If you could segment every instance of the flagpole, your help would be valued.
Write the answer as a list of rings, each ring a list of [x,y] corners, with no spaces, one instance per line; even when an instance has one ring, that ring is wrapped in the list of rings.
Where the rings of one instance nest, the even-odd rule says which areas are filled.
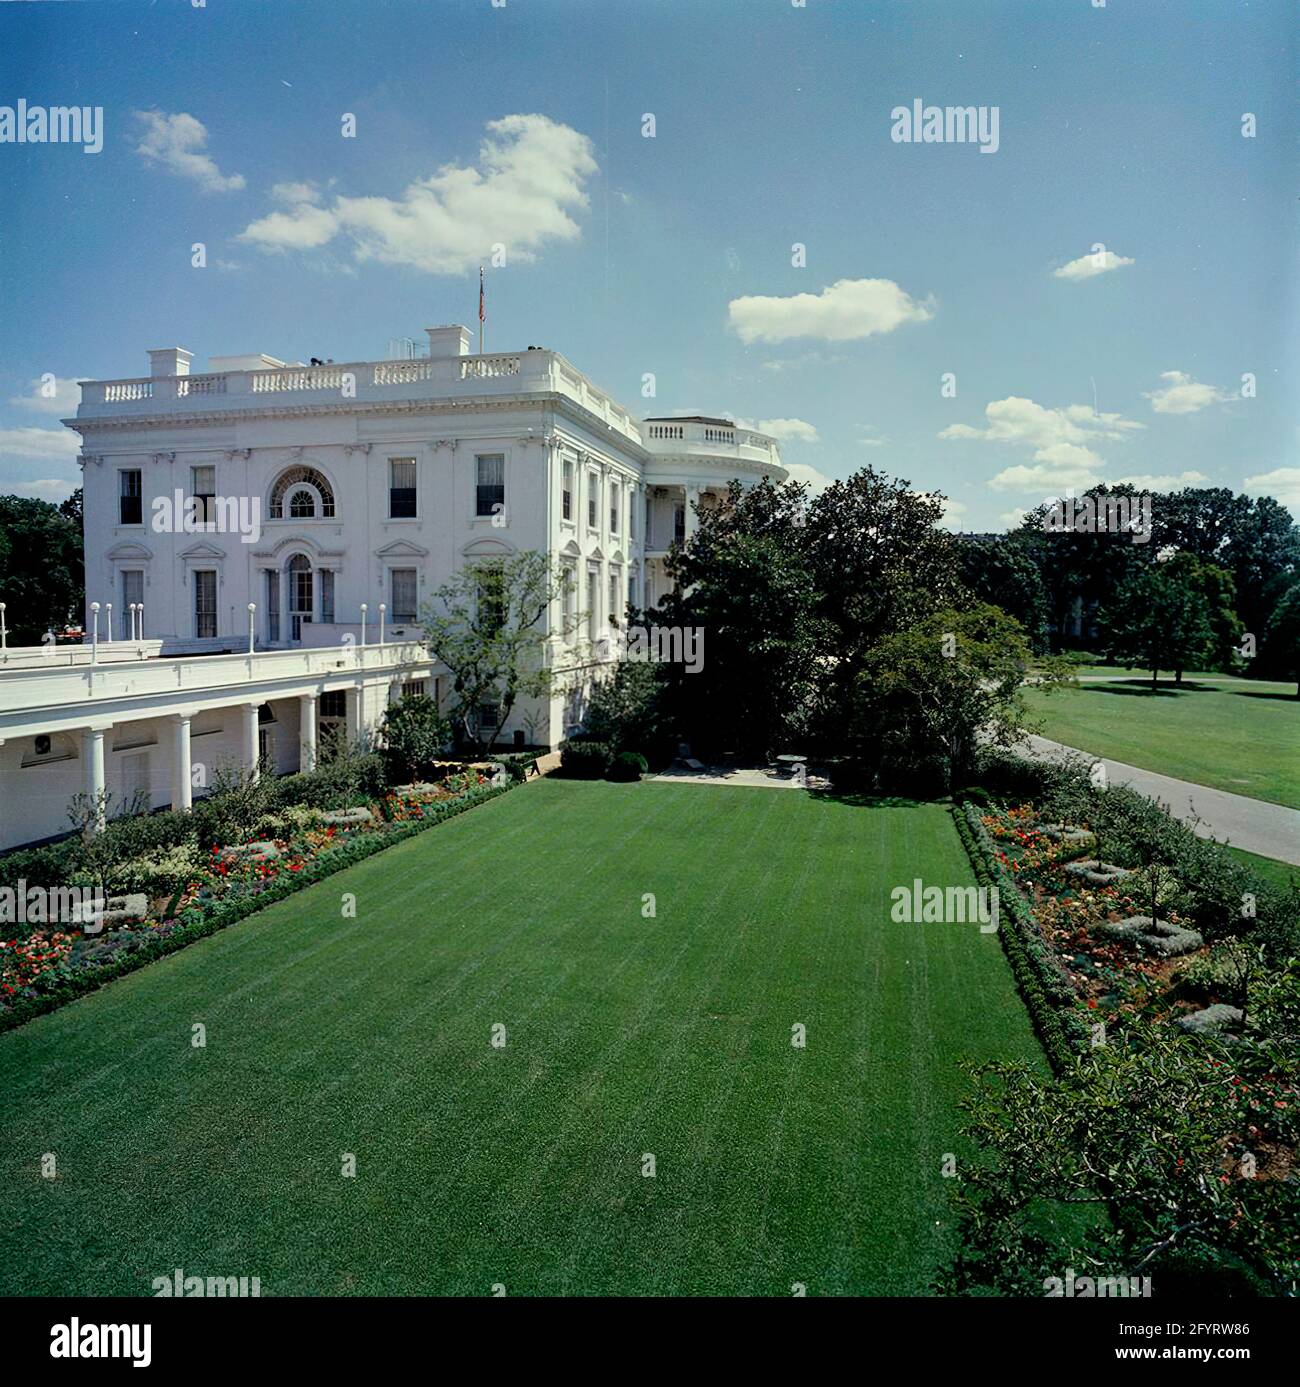
[[[485,306],[484,283],[484,270],[480,265],[480,291],[479,310],[480,332],[480,355],[485,354]]]

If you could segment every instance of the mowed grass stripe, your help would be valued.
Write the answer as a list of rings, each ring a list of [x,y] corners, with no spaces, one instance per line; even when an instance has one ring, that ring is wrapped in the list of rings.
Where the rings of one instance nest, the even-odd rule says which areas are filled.
[[[8,1108],[0,1154],[0,1273],[9,1291],[145,1293],[150,1278],[178,1265],[198,1273],[261,1275],[265,1293],[485,1293],[499,1280],[513,1293],[780,1293],[802,1279],[811,1293],[923,1291],[946,1245],[947,1189],[938,1161],[956,1142],[959,1056],[1037,1055],[996,939],[961,925],[893,925],[888,890],[912,881],[968,885],[971,877],[942,806],[860,808],[787,790],[536,782],[380,855],[0,1041],[0,1079]],[[60,1180],[37,1179],[40,1153],[59,1154]],[[190,1049],[191,1021],[209,1025],[207,1049]],[[356,1151],[358,1178],[340,1178],[341,1152]],[[342,892],[357,893],[358,919],[340,918]],[[808,1025],[808,1049],[790,1046],[792,1022]],[[508,1026],[506,1049],[489,1047],[490,1025]],[[644,1151],[656,1154],[657,1178],[640,1177]],[[641,917],[642,893],[657,895],[656,918]]]

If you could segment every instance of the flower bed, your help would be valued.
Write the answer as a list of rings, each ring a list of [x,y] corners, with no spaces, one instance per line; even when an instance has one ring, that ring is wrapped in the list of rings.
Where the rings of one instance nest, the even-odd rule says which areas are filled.
[[[492,784],[479,775],[465,775],[443,783],[433,793],[412,797],[390,795],[374,805],[370,821],[344,826],[295,827],[290,837],[274,840],[279,855],[263,858],[232,856],[229,845],[212,849],[190,880],[145,921],[98,935],[77,935],[39,929],[20,939],[0,940],[0,1031],[7,1030],[249,915],[368,856],[507,791],[516,783]]]
[[[1032,804],[1004,807],[967,801],[954,806],[954,820],[980,883],[999,887],[1003,942],[1017,982],[1055,1071],[1066,1072],[1098,1039],[1097,1024],[1102,1022],[1107,1044],[1135,1020],[1169,1026],[1201,1005],[1229,1000],[1209,962],[1215,946],[1203,944],[1179,958],[1162,958],[1105,933],[1104,928],[1150,910],[1149,898],[1136,892],[1143,873],[1134,873],[1120,885],[1090,886],[1064,872],[1071,859],[1091,850],[1090,845],[1050,838],[1033,827],[1040,819]],[[1276,1144],[1280,1160],[1288,1163],[1299,1132],[1300,1085],[1268,1072],[1255,1036],[1218,1040],[1216,1065],[1243,1069],[1229,1079],[1239,1105],[1240,1135],[1256,1146]],[[1177,907],[1161,900],[1158,918],[1178,927],[1187,924]],[[1207,1045],[1205,1037],[1187,1037],[1188,1045]]]

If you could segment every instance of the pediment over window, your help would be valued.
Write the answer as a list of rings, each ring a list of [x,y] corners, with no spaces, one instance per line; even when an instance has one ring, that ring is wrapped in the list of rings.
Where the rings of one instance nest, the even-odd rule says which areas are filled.
[[[513,546],[502,541],[484,538],[480,538],[467,543],[460,552],[465,557],[474,558],[503,557],[515,552]]]
[[[426,558],[429,554],[428,550],[407,540],[402,539],[394,541],[375,551],[376,556],[382,559],[403,558]]]
[[[225,550],[204,542],[198,542],[181,551],[177,557],[183,560],[223,560],[228,556]]]
[[[296,552],[305,552],[318,562],[326,560],[338,560],[343,558],[343,550],[328,550],[310,537],[290,534],[278,540],[275,544],[255,550],[251,556],[255,561],[279,561],[282,556]]]
[[[116,545],[108,552],[106,557],[111,561],[150,561],[153,557],[152,551],[144,545],[132,542],[123,542]]]

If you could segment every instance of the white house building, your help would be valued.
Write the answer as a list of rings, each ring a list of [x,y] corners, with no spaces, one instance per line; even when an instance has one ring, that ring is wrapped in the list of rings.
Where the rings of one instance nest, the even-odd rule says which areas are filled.
[[[545,550],[566,569],[566,589],[546,627],[555,690],[549,702],[516,709],[500,741],[556,745],[577,718],[601,657],[598,643],[631,606],[652,606],[666,589],[665,554],[733,479],[785,478],[776,440],[719,418],[637,419],[554,351],[472,355],[466,327],[430,328],[427,358],[303,366],[260,355],[211,359],[206,374],[190,373],[191,353],[177,347],[151,351],[149,377],[83,382],[80,408],[66,423],[82,435],[87,610],[85,646],[0,651],[0,848],[67,831],[67,803],[79,789],[183,807],[220,761],[287,772],[314,764],[323,726],[335,723],[357,736],[374,732],[389,701],[412,684],[446,702],[445,674],[419,642],[418,610],[457,569],[519,550]]]

